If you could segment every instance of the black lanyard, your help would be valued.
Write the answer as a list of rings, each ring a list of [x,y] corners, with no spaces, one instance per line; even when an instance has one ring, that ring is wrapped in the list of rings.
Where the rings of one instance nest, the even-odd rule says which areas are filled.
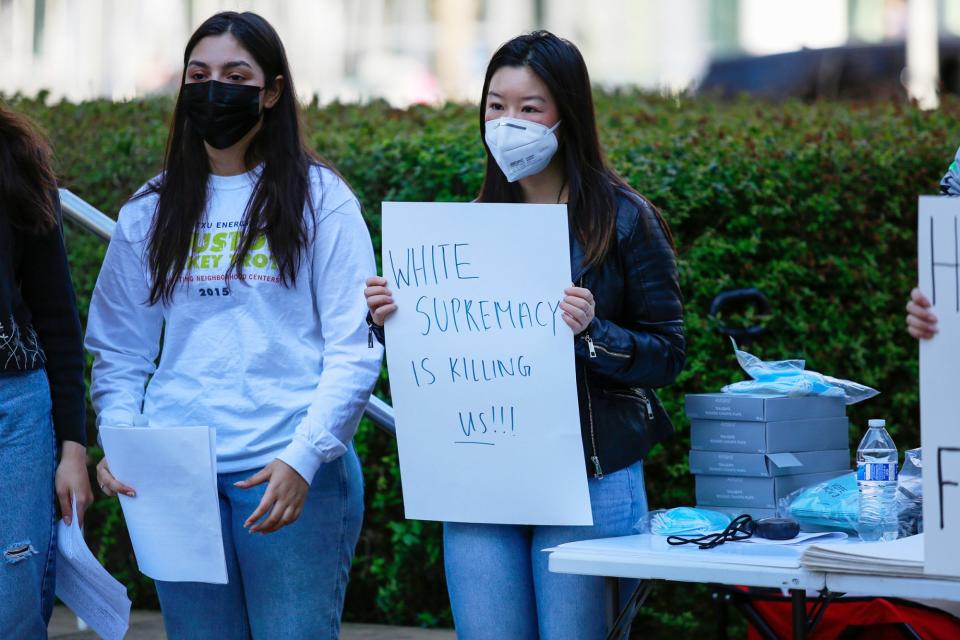
[[[711,549],[726,542],[733,542],[746,540],[753,536],[755,528],[755,522],[750,515],[744,514],[735,518],[722,532],[709,534],[697,537],[670,536],[666,539],[669,545],[676,546],[687,544],[695,544],[701,549]]]
[[[800,531],[799,523],[791,518],[767,518],[756,521],[749,515],[743,514],[731,521],[724,531],[697,537],[669,536],[667,540],[668,544],[675,546],[687,544],[695,544],[701,549],[710,549],[727,542],[744,541],[754,536],[774,540],[787,540],[792,539],[798,535]]]

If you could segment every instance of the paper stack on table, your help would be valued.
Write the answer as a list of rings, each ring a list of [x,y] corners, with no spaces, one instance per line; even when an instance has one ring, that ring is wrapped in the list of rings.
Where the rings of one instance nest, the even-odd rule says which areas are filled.
[[[68,527],[61,518],[57,525],[56,595],[81,619],[104,640],[122,640],[128,628],[131,604],[124,586],[113,578],[94,557],[87,546],[80,528],[74,502],[72,524]]]
[[[889,541],[857,543],[815,544],[806,549],[801,559],[802,566],[810,570],[842,573],[865,574],[907,577],[924,575],[923,533],[910,537]]]
[[[119,496],[120,502],[140,571],[151,578],[164,581],[189,581],[224,584],[228,582],[221,527],[216,469],[215,430],[204,426],[192,427],[101,427],[100,434],[111,471],[118,480],[135,490],[136,497]]]

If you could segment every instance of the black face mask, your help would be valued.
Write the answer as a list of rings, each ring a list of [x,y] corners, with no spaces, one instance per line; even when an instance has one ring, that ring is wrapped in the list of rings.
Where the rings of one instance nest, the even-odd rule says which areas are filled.
[[[206,82],[185,84],[181,90],[180,103],[190,123],[210,146],[217,149],[225,149],[235,144],[247,134],[260,120],[260,87],[248,85],[239,85],[211,80]]]

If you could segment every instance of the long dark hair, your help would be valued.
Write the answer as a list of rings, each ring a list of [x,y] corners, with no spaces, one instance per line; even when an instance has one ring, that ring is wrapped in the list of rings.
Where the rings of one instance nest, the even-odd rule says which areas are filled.
[[[310,167],[318,164],[329,166],[308,148],[303,138],[295,89],[283,44],[273,27],[263,17],[251,12],[221,12],[206,20],[193,34],[185,47],[182,88],[191,51],[203,38],[229,33],[250,53],[265,73],[265,89],[271,88],[277,77],[283,76],[284,85],[278,100],[272,108],[263,110],[261,127],[248,148],[245,160],[249,168],[263,162],[263,168],[244,214],[246,223],[229,270],[242,274],[244,260],[260,235],[265,235],[278,268],[281,280],[286,287],[295,284],[302,253],[311,239],[303,212],[306,206],[312,215],[314,209],[310,194]],[[152,224],[148,253],[153,279],[149,302],[170,301],[179,277],[183,275],[191,250],[193,234],[198,231],[206,203],[206,189],[210,168],[203,140],[187,119],[178,96],[167,144],[163,173],[137,196],[158,195],[157,211]]]
[[[572,229],[584,249],[586,266],[594,266],[603,260],[616,241],[617,191],[627,191],[641,198],[606,162],[599,140],[589,74],[581,53],[574,44],[547,31],[539,31],[519,36],[502,45],[494,54],[487,67],[480,103],[479,126],[487,157],[485,176],[477,200],[481,202],[522,202],[522,191],[519,183],[509,183],[492,156],[484,138],[486,102],[492,77],[501,67],[527,67],[545,83],[558,107],[560,118],[558,153],[563,163],[568,194],[568,209]],[[655,207],[651,205],[668,239],[673,244],[669,227]]]
[[[55,175],[52,166],[52,154],[49,144],[27,118],[0,105],[0,211],[5,215],[12,226],[32,234],[42,234],[48,232],[56,226],[57,196]]]

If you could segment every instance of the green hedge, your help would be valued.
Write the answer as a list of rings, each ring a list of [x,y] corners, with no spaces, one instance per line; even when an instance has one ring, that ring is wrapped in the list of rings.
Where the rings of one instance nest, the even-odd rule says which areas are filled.
[[[900,449],[919,446],[916,346],[903,330],[903,304],[915,278],[916,195],[933,192],[959,141],[955,134],[960,102],[948,97],[939,111],[928,114],[893,102],[863,104],[723,103],[707,98],[667,98],[627,93],[597,96],[601,135],[614,167],[664,211],[676,234],[685,304],[689,360],[677,384],[660,393],[678,428],[678,435],[651,455],[645,467],[648,492],[653,508],[693,503],[693,480],[687,469],[688,424],[682,413],[683,393],[716,390],[724,383],[742,378],[729,347],[706,314],[713,296],[724,289],[754,285],[768,294],[774,310],[766,320],[769,331],[751,349],[768,358],[804,357],[812,369],[874,385],[883,395],[851,409],[851,445],[855,447],[868,416],[886,417]],[[469,200],[480,187],[482,160],[474,107],[457,105],[401,111],[377,102],[366,106],[310,106],[304,112],[310,143],[346,175],[363,203],[375,244],[379,247],[379,203],[384,200]],[[365,528],[357,552],[347,603],[347,619],[425,625],[449,625],[438,524],[403,520],[395,442],[364,421],[357,438],[367,481]],[[62,184],[112,215],[130,194],[159,170],[171,102],[167,98],[128,103],[95,102],[44,107],[41,101],[14,99],[12,106],[31,115],[44,127],[56,147]],[[88,536],[102,561],[130,586],[137,606],[155,606],[153,588],[137,572],[116,502],[100,499],[90,512]],[[709,604],[703,587],[676,585],[659,588],[638,626],[651,636],[709,630]],[[84,314],[104,249],[98,241],[72,230],[67,241]],[[388,398],[385,376],[378,391]]]

